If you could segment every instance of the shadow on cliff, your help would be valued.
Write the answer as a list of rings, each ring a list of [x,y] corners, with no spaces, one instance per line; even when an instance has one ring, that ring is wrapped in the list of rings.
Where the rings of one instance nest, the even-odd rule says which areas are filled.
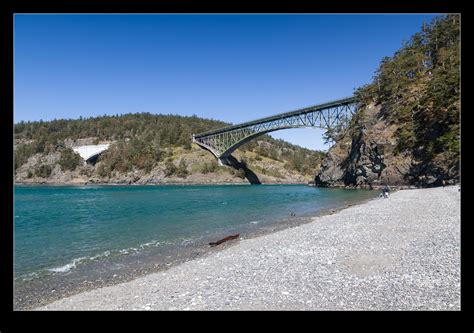
[[[238,161],[234,156],[230,155],[226,158],[227,162],[227,165],[236,169],[236,170],[241,169],[243,169],[245,173],[245,177],[250,183],[251,184],[261,184],[261,183],[257,175],[250,169],[248,167],[246,163]]]

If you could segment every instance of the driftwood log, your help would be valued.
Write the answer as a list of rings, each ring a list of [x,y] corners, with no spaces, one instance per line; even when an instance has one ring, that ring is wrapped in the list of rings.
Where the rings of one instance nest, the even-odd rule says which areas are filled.
[[[215,246],[227,241],[234,239],[239,237],[240,234],[235,234],[237,235],[232,235],[224,238],[216,242],[210,242],[209,245],[211,246]]]

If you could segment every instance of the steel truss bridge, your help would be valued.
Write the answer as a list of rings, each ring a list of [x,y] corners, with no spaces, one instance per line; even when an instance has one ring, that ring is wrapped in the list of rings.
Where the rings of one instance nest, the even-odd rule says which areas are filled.
[[[261,135],[274,131],[283,129],[309,127],[314,127],[326,129],[345,128],[349,125],[350,120],[357,110],[357,105],[355,97],[349,97],[337,100],[304,108],[236,125],[226,127],[197,134],[193,134],[193,142],[209,151],[219,160],[219,164],[227,164],[227,157],[236,149],[247,142]]]

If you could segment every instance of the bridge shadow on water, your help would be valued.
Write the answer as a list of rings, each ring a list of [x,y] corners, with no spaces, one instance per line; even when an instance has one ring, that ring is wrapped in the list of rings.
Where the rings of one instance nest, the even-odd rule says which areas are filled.
[[[238,161],[234,156],[230,155],[226,157],[229,166],[230,166],[238,170],[239,169],[243,169],[245,173],[245,178],[252,184],[261,184],[261,183],[257,175],[250,169],[248,167],[246,163]]]

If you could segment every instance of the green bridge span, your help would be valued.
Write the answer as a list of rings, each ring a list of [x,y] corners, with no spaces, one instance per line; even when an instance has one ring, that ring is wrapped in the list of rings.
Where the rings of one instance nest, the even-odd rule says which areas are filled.
[[[220,164],[227,164],[227,157],[236,149],[247,142],[261,135],[278,130],[292,128],[313,127],[327,129],[339,127],[346,128],[349,124],[352,117],[357,111],[357,102],[354,96],[336,100],[292,111],[279,114],[273,116],[209,131],[203,133],[193,134],[193,142],[212,153],[218,159]]]

